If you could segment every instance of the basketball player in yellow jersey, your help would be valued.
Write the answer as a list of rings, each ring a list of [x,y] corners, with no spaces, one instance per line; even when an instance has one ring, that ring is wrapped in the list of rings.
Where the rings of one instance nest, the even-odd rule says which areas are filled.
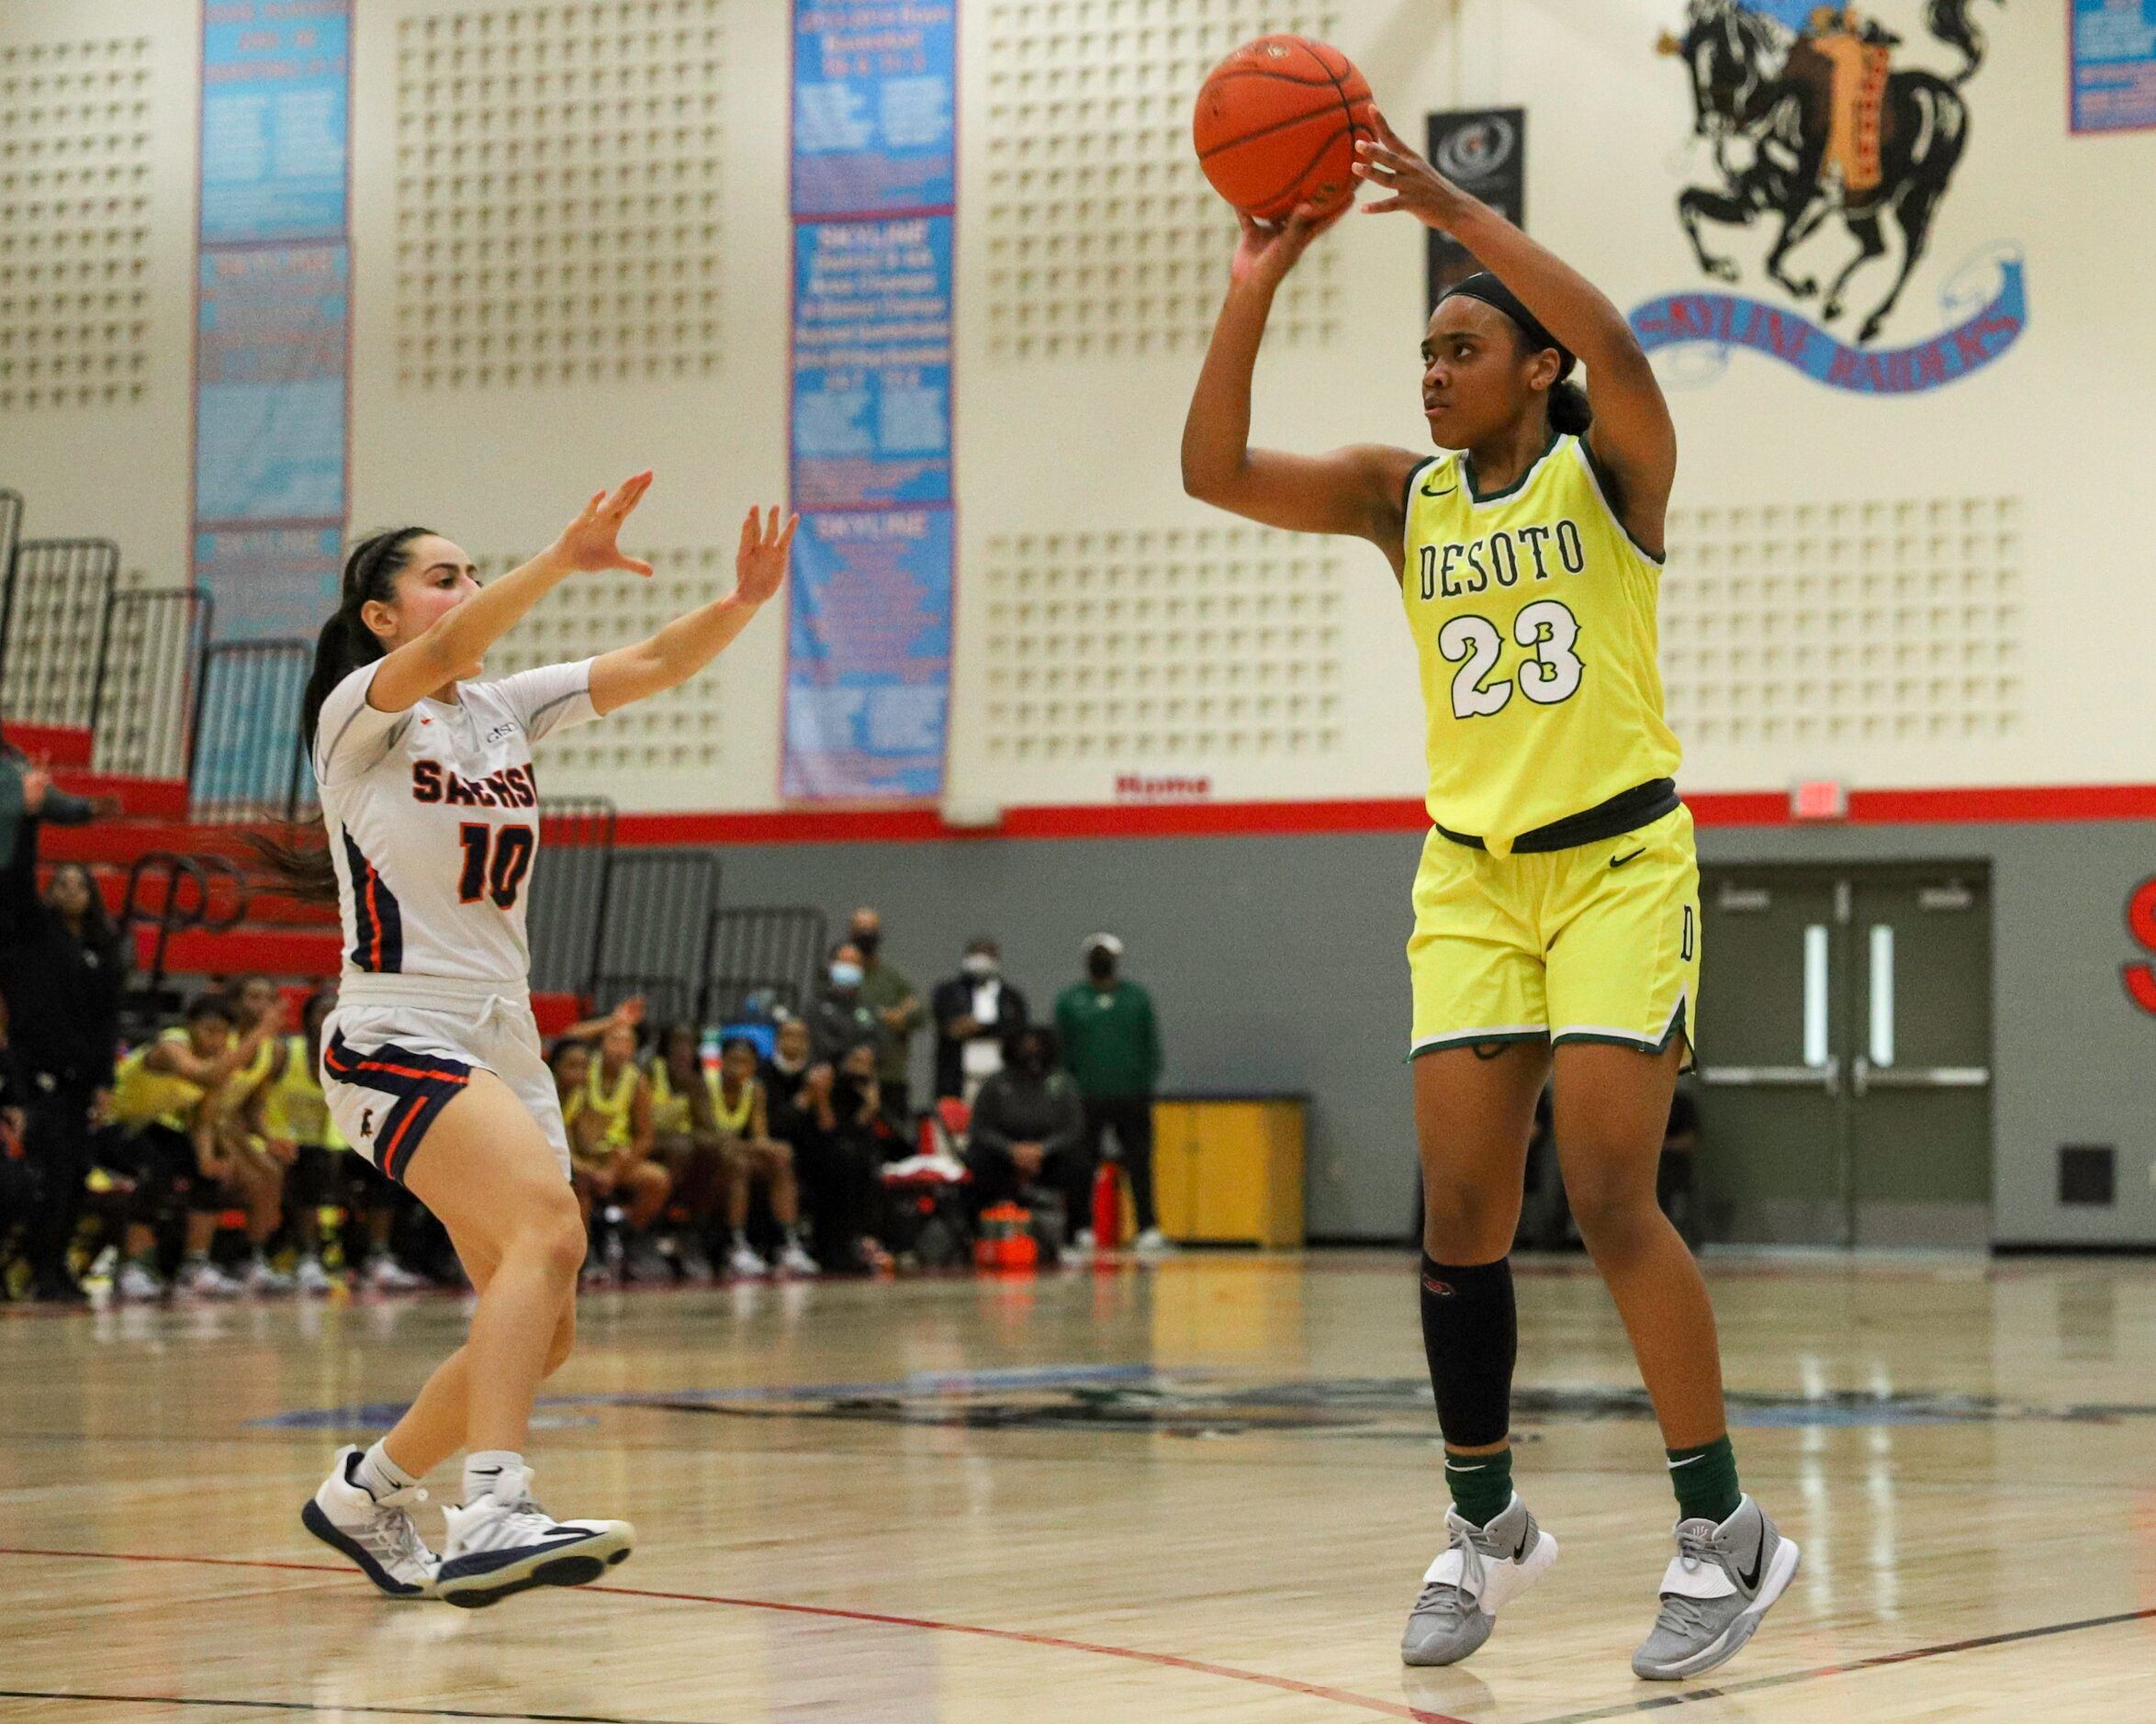
[[[1623,1318],[1660,1426],[1680,1514],[1656,1625],[1633,1659],[1636,1674],[1672,1681],[1714,1668],[1740,1649],[1796,1571],[1798,1552],[1740,1488],[1725,1424],[1713,1315],[1697,1265],[1656,1203],[1656,1170],[1675,1081],[1696,1030],[1700,923],[1692,824],[1673,786],[1680,750],[1663,719],[1655,611],[1677,437],[1656,378],[1621,312],[1578,273],[1435,172],[1387,129],[1358,148],[1357,174],[1390,195],[1367,211],[1404,210],[1459,241],[1484,268],[1443,297],[1421,341],[1421,396],[1435,455],[1373,444],[1308,456],[1248,447],[1252,371],[1275,289],[1327,220],[1307,207],[1276,229],[1247,219],[1184,434],[1183,476],[1189,494],[1273,527],[1368,538],[1391,563],[1422,669],[1432,825],[1413,893],[1411,1047],[1426,1215],[1420,1276],[1422,1326],[1454,1504],[1402,1640],[1408,1663],[1451,1664],[1484,1643],[1498,1608],[1548,1570],[1557,1550],[1511,1487],[1508,1414],[1518,1337],[1510,1263],[1534,1103],[1555,1059],[1556,1143],[1574,1216]]]

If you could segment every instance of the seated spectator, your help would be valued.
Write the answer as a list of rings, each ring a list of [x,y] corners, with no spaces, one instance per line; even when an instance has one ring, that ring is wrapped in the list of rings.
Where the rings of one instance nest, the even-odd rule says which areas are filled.
[[[1009,1033],[1004,1069],[983,1084],[973,1104],[965,1159],[974,1177],[974,1210],[1040,1192],[1051,1192],[1062,1202],[1067,1238],[1090,1214],[1092,1161],[1086,1151],[1084,1107],[1073,1081],[1057,1069],[1057,1037],[1047,1026],[1030,1025]]]
[[[631,1282],[656,1282],[673,1279],[653,1231],[666,1207],[672,1183],[666,1168],[650,1159],[655,1141],[647,1082],[636,1062],[637,1033],[633,1024],[616,1020],[601,1032],[597,1058],[589,1060],[578,1116],[595,1119],[603,1152],[587,1171],[587,1205],[614,1202],[623,1207],[623,1267]]]
[[[713,1114],[712,1075],[703,1064],[699,1032],[690,1024],[674,1024],[662,1031],[647,1072],[655,1141],[654,1159],[666,1168],[674,1184],[669,1214],[680,1219],[674,1232],[676,1261],[686,1280],[706,1283],[715,1277],[706,1246],[727,1194],[729,1171],[725,1145]]]
[[[285,1051],[283,995],[275,980],[257,972],[241,978],[228,991],[236,1030],[243,1037],[259,1036],[256,1053],[208,1096],[208,1113],[220,1159],[228,1170],[225,1181],[238,1192],[246,1210],[250,1259],[244,1280],[250,1291],[287,1293],[295,1289],[295,1278],[271,1267],[267,1248],[282,1222],[286,1172],[296,1158],[296,1145],[268,1132],[265,1113],[273,1081]]]
[[[245,1291],[244,1283],[225,1275],[208,1259],[219,1215],[229,1203],[244,1199],[219,1148],[208,1104],[210,1096],[236,1071],[254,1061],[269,1030],[266,1022],[236,1038],[232,1008],[221,995],[205,995],[188,1004],[183,1027],[130,1052],[118,1066],[109,1116],[121,1139],[118,1150],[135,1179],[136,1197],[123,1243],[124,1260],[114,1287],[119,1300],[131,1302],[157,1299],[166,1290],[158,1270],[160,1234],[165,1223],[185,1213],[185,1237],[177,1290],[212,1297],[234,1296]]]
[[[985,935],[969,943],[958,974],[938,984],[932,995],[931,1009],[937,1030],[935,1091],[938,1098],[961,1098],[971,1102],[983,1084],[1003,1068],[1003,1043],[1011,1030],[1024,1026],[1030,1017],[1025,994],[1002,978],[998,944]]]
[[[861,1242],[874,1226],[881,1190],[874,1161],[839,1140],[830,1101],[836,1069],[829,1061],[814,1059],[811,1026],[803,1019],[788,1019],[777,1027],[773,1056],[763,1073],[769,1134],[789,1145],[815,1259],[828,1271],[855,1273],[869,1266]]]
[[[761,1278],[770,1271],[748,1242],[745,1232],[753,1186],[763,1185],[783,1239],[776,1266],[781,1274],[817,1274],[820,1266],[802,1244],[799,1194],[792,1146],[771,1135],[765,1088],[758,1077],[758,1052],[750,1041],[738,1037],[726,1042],[710,1103],[728,1158],[729,1178],[724,1248],[729,1273],[740,1278]]]
[[[330,1114],[320,1081],[322,1028],[336,1002],[336,988],[330,984],[310,994],[302,1010],[302,1029],[286,1037],[284,1050],[268,1087],[264,1114],[270,1137],[295,1145],[296,1153],[286,1181],[290,1227],[298,1256],[294,1277],[300,1293],[327,1293],[337,1282],[322,1265],[321,1213],[325,1207],[343,1210],[346,1219],[341,1237],[346,1270],[362,1271],[367,1285],[385,1292],[415,1291],[430,1284],[399,1262],[389,1245],[400,1188],[376,1173],[364,1157],[353,1153]]]
[[[834,946],[829,956],[825,988],[814,1011],[812,1025],[814,1058],[835,1064],[848,1050],[861,1043],[869,1044],[873,1057],[881,1058],[883,1036],[878,1013],[862,999],[860,990],[866,972],[863,957],[858,946],[848,940]]]

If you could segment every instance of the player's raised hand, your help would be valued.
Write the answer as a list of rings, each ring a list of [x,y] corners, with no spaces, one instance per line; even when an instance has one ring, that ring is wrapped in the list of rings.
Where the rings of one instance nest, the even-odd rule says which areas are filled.
[[[592,572],[620,569],[648,577],[655,572],[648,563],[625,555],[617,546],[620,530],[652,484],[653,475],[649,470],[625,480],[612,493],[596,493],[583,509],[561,532],[553,548],[554,554],[577,572]]]
[[[1297,207],[1284,223],[1269,224],[1243,212],[1237,211],[1241,232],[1230,266],[1231,282],[1255,282],[1267,286],[1277,285],[1313,241],[1346,213],[1351,202],[1344,200],[1329,211],[1308,204]]]
[[[1432,229],[1449,229],[1475,201],[1406,143],[1379,114],[1377,140],[1357,140],[1353,174],[1391,196],[1363,206],[1366,215],[1404,209]]]
[[[798,515],[788,516],[781,529],[779,506],[770,506],[767,518],[760,518],[758,509],[752,506],[744,520],[736,562],[738,597],[746,602],[761,604],[776,594],[788,570],[791,545],[799,520]]]

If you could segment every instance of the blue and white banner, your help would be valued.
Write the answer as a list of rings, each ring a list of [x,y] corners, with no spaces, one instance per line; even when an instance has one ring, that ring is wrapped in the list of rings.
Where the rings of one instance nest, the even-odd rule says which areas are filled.
[[[948,215],[881,220],[806,222],[796,227],[792,451],[794,499],[804,506],[947,500],[950,499],[951,218]]]
[[[2156,129],[2156,0],[2072,0],[2071,29],[2072,129],[2077,133]]]
[[[193,575],[212,592],[219,639],[311,636],[336,595],[335,561],[346,523],[350,330],[349,158],[352,0],[207,0],[204,9],[194,423]]]
[[[855,215],[950,207],[955,197],[956,0],[797,0],[794,16],[792,207],[797,216]]]
[[[783,794],[791,800],[927,799],[938,795],[943,780],[951,632],[952,510],[939,508],[810,512],[803,518],[793,550]]]
[[[1967,376],[1994,361],[2019,338],[2027,322],[2024,266],[2018,255],[2008,253],[1974,262],[1956,274],[1942,297],[1952,324],[1930,339],[1892,349],[1853,346],[1797,312],[1741,296],[1717,292],[1682,292],[1650,300],[1630,312],[1631,325],[1646,352],[1699,347],[1675,382],[1696,383],[1720,374],[1734,351],[1746,348],[1779,361],[1829,386],[1870,396],[1926,391]]]
[[[952,345],[956,35],[954,0],[794,0],[792,209],[794,222],[790,447],[792,499],[803,512],[791,583],[781,795],[803,800],[935,800],[943,790],[954,584]]]

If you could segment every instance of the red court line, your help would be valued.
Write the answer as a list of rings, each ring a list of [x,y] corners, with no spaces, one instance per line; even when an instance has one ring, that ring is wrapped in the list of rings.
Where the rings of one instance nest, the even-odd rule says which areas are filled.
[[[1174,1655],[1106,1645],[1047,1634],[835,1607],[725,1595],[594,1584],[583,1590],[639,1598],[698,1603],[943,1632],[1117,1658],[1259,1685],[1421,1724],[1468,1724],[1468,1720],[1320,1685]],[[348,1565],[157,1554],[0,1547],[0,1556],[165,1563],[350,1575]]]

